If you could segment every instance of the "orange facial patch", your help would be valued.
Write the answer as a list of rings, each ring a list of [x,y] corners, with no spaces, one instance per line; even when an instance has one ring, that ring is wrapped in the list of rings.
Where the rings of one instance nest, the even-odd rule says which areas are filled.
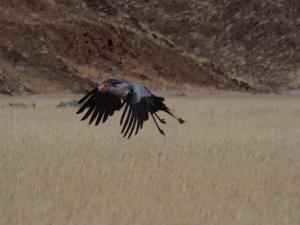
[[[99,85],[100,90],[107,90],[108,88],[108,84],[107,83],[103,83]]]

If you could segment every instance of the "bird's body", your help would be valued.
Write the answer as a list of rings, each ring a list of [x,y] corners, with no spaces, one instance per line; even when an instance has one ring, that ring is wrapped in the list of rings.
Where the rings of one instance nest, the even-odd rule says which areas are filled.
[[[130,82],[126,81],[127,80],[122,80],[121,83],[116,84],[116,86],[111,86],[109,92],[110,90],[110,93],[124,100],[127,96],[130,91]],[[109,79],[108,81],[110,81]]]
[[[177,118],[163,102],[164,98],[155,96],[144,86],[138,83],[120,79],[115,77],[111,77],[104,81],[92,91],[82,98],[79,102],[82,106],[77,113],[82,113],[85,109],[89,109],[81,120],[87,119],[91,115],[89,123],[90,125],[96,119],[95,125],[98,125],[102,121],[104,124],[108,117],[113,115],[114,112],[120,110],[125,104],[120,123],[122,126],[123,124],[122,133],[124,132],[124,138],[128,133],[128,138],[130,138],[134,130],[136,135],[143,126],[143,123],[149,119],[149,114],[151,115],[160,133],[164,135],[164,131],[159,126],[155,118],[155,117],[163,124],[167,123],[155,113],[160,110],[164,111],[176,119],[181,123],[185,122],[181,118]]]

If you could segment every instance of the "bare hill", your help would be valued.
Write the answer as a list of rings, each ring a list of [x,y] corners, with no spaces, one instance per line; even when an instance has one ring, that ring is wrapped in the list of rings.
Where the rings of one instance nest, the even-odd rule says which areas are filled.
[[[299,77],[297,73],[299,52],[297,38],[298,33],[293,30],[300,22],[296,13],[288,18],[278,17],[280,25],[260,29],[260,23],[269,25],[271,16],[266,15],[266,21],[262,22],[262,18],[257,17],[259,24],[244,27],[244,16],[251,11],[252,4],[242,4],[247,12],[242,11],[237,0],[235,6],[226,4],[224,9],[221,1],[205,1],[199,5],[192,1],[171,1],[167,4],[156,1],[126,1],[86,0],[82,1],[60,0],[43,0],[39,1],[29,0],[5,0],[0,2],[0,28],[3,34],[0,38],[0,92],[9,95],[28,93],[48,94],[57,93],[78,93],[86,90],[110,73],[121,74],[126,78],[133,78],[139,80],[153,88],[162,89],[182,89],[187,90],[211,87],[234,90],[259,91],[275,91],[299,87]],[[272,40],[268,41],[264,38],[268,33],[272,34]],[[272,10],[272,15],[284,15],[285,10],[274,14]],[[280,38],[285,33],[285,40]],[[278,27],[286,29],[281,31]],[[276,49],[271,43],[276,44]]]
[[[209,58],[219,69],[230,76],[247,83],[260,90],[275,91],[300,88],[300,73],[299,69],[300,53],[300,2],[296,0],[256,0],[252,1],[242,0],[225,1],[221,0],[206,0],[202,1],[192,0],[150,1],[112,0],[116,6],[150,26],[151,29],[157,30],[168,37],[177,44],[182,45],[183,49],[196,55]]]

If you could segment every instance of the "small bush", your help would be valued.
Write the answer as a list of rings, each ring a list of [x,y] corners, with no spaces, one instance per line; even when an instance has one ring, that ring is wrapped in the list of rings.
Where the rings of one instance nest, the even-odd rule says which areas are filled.
[[[60,101],[56,106],[57,108],[72,107],[78,107],[79,105],[77,100],[71,100],[67,101]]]
[[[14,103],[10,102],[8,103],[9,107],[25,108],[32,108],[36,107],[36,104],[34,103],[27,104],[25,103]]]

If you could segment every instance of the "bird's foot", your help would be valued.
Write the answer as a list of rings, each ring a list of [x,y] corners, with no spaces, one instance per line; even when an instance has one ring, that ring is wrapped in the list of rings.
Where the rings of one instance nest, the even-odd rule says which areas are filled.
[[[159,120],[162,124],[166,124],[166,123],[165,119],[161,119]]]
[[[179,117],[178,121],[181,125],[182,124],[186,122],[182,119],[180,118]]]
[[[159,130],[160,134],[163,134],[161,135],[165,136],[165,132],[161,129]]]

